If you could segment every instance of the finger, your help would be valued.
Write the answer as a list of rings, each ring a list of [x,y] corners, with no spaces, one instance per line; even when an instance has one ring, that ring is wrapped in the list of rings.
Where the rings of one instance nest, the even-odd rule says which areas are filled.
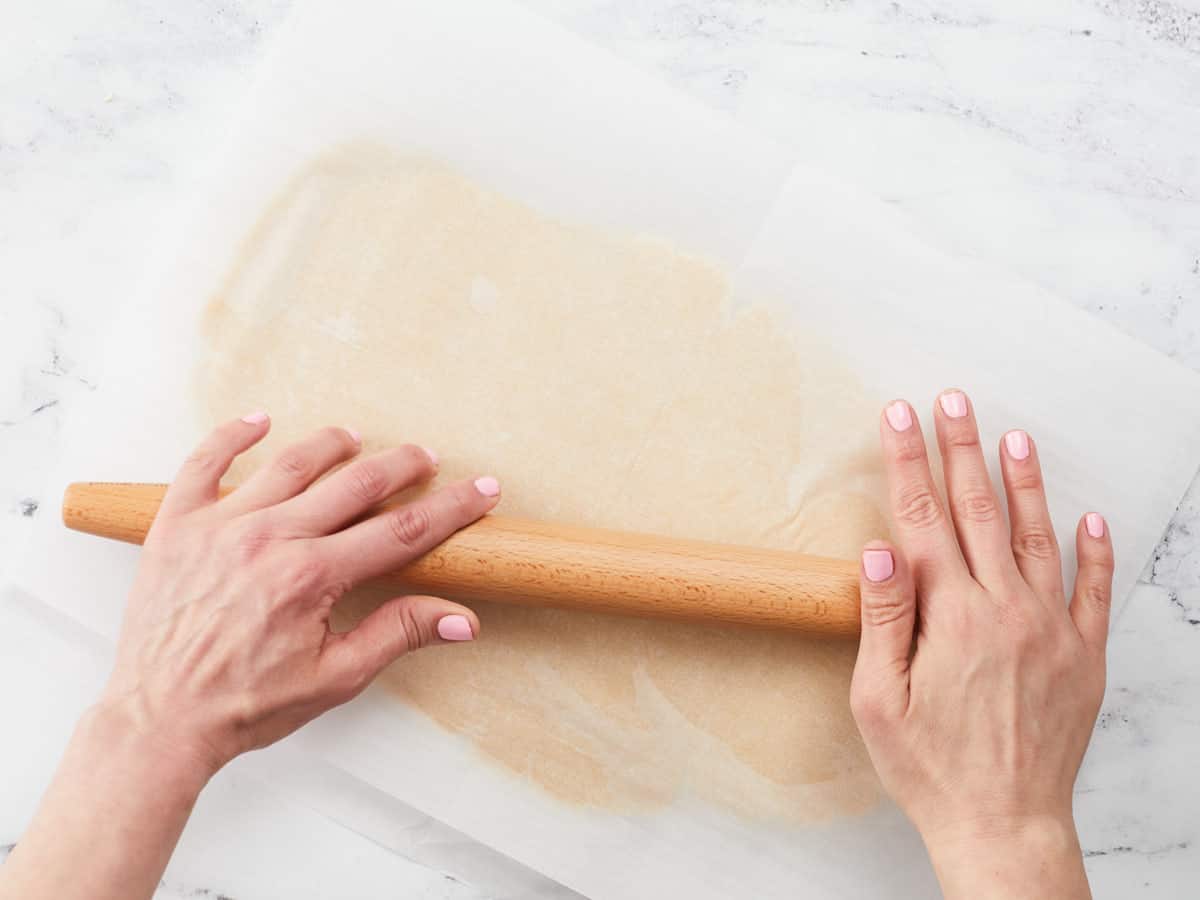
[[[280,507],[277,514],[291,525],[296,533],[314,536],[328,534],[342,527],[392,495],[429,479],[436,473],[436,457],[432,452],[413,445],[406,445],[384,451],[356,461]]]
[[[980,444],[977,424],[971,403],[963,391],[949,390],[941,394],[935,407],[935,426],[942,459],[949,507],[961,550],[968,567],[977,581],[985,585],[997,585],[1016,574],[1008,531],[996,493],[991,482]]]
[[[184,514],[218,500],[220,481],[236,457],[262,439],[270,429],[270,420],[266,412],[254,412],[235,420],[224,423],[212,432],[185,461],[166,493],[159,514],[170,516]]]
[[[1048,508],[1040,464],[1035,444],[1025,431],[1013,430],[1005,434],[1000,446],[1001,466],[1011,525],[1011,546],[1016,565],[1022,576],[1038,596],[1062,603],[1064,596],[1061,556]]]
[[[389,600],[373,611],[353,629],[338,636],[327,644],[324,655],[330,676],[351,695],[357,694],[388,665],[407,653],[436,644],[469,642],[480,634],[480,625],[476,615],[467,607],[434,596],[403,596]]]
[[[966,574],[952,527],[931,476],[924,439],[915,414],[908,402],[897,400],[889,405],[881,418],[880,430],[892,512],[898,542],[906,554],[918,588],[934,572]]]
[[[1102,653],[1107,643],[1114,563],[1111,537],[1106,521],[1099,513],[1089,512],[1079,522],[1076,533],[1078,569],[1070,610],[1072,618],[1085,644],[1095,652]]]
[[[232,514],[241,514],[273,506],[299,494],[333,467],[357,454],[362,447],[358,434],[346,428],[326,427],[283,449],[273,460],[253,474],[249,480],[224,499],[223,504]]]
[[[355,583],[395,570],[424,554],[458,530],[473,522],[491,510],[499,501],[500,487],[495,478],[483,477],[475,480],[454,483],[412,502],[386,510],[352,527],[318,540],[318,545],[342,580]]]
[[[876,717],[900,715],[907,707],[909,694],[909,661],[916,620],[916,596],[911,574],[903,557],[887,542],[875,541],[866,545],[861,556],[860,581],[862,628],[857,659],[852,680],[851,697],[852,709],[861,726]]]

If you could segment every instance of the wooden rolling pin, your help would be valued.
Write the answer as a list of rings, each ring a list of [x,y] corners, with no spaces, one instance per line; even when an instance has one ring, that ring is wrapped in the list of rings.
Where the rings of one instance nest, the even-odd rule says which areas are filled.
[[[500,602],[702,622],[763,626],[837,637],[856,636],[860,625],[857,563],[787,552],[553,524],[489,514],[388,578],[413,591]],[[75,483],[68,486],[63,503],[63,523],[74,530],[134,543],[143,542],[167,489],[161,484]]]

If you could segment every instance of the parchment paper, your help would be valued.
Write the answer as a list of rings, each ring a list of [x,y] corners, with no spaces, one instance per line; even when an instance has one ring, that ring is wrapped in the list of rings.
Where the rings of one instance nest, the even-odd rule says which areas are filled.
[[[1200,459],[1200,410],[1185,401],[1198,396],[1198,377],[1038,289],[938,251],[911,236],[902,217],[871,197],[815,171],[793,167],[786,153],[519,7],[502,3],[382,4],[353,0],[302,8],[265,65],[264,76],[229,131],[212,176],[131,312],[112,334],[109,373],[86,415],[68,425],[58,486],[70,480],[166,480],[201,432],[188,405],[187,379],[196,348],[195,320],[251,221],[296,168],[330,145],[361,137],[443,159],[477,180],[565,219],[655,235],[729,267],[737,290],[786,298],[805,331],[822,333],[853,361],[869,386],[924,404],[948,384],[966,388],[984,412],[984,441],[994,447],[1002,427],[1026,426],[1038,439],[1061,545],[1070,552],[1075,520],[1085,509],[1101,509],[1112,523],[1118,554],[1117,596],[1125,597]],[[834,824],[785,830],[748,823],[718,809],[680,804],[654,813],[621,816],[565,806],[482,761],[466,742],[415,713],[368,695],[301,732],[296,742],[360,778],[591,897],[785,897],[802,887],[817,896],[927,896],[935,891],[918,839],[892,807]],[[137,551],[65,532],[47,515],[16,578],[22,587],[104,635],[114,636]]]

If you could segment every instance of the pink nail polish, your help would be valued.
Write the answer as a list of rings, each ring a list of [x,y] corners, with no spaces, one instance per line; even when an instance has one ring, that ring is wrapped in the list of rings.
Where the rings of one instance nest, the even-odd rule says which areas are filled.
[[[435,467],[439,465],[439,456],[435,451],[427,447],[422,447],[422,449]]]
[[[458,614],[443,616],[437,623],[437,632],[442,639],[457,642],[474,640],[474,635],[469,621],[465,616]]]
[[[343,429],[352,439],[357,444],[361,444],[362,440],[361,435],[358,430],[350,426],[345,426],[344,424]]]
[[[944,413],[951,418],[961,418],[966,416],[967,412],[967,403],[965,395],[961,392],[953,391],[941,395],[939,399],[939,403]]]
[[[264,423],[269,420],[269,415],[264,411],[256,411],[248,414],[241,417],[241,421],[248,424],[257,425]]]
[[[1091,512],[1086,514],[1085,519],[1085,527],[1088,534],[1093,538],[1102,538],[1105,533],[1105,522],[1102,516],[1097,513]]]
[[[483,476],[475,480],[474,484],[479,493],[486,497],[495,497],[499,495],[500,491],[500,485],[497,479],[491,476]]]
[[[1006,433],[1004,437],[1004,441],[1007,452],[1014,459],[1019,461],[1028,458],[1030,451],[1030,446],[1027,433],[1021,430],[1014,430]]]
[[[906,431],[912,424],[912,418],[908,404],[903,401],[895,401],[886,408],[885,412],[885,416],[890,425],[895,431],[900,432]]]
[[[864,572],[868,580],[875,583],[884,581],[891,577],[894,572],[894,560],[890,551],[885,549],[868,549],[863,551],[862,562]]]

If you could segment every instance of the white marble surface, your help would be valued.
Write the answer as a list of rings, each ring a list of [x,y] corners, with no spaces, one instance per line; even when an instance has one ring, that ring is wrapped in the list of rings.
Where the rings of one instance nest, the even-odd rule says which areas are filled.
[[[789,142],[807,159],[869,188],[910,215],[914,227],[953,251],[1019,272],[1195,369],[1200,359],[1200,1],[1135,0],[786,3],[529,0],[539,10],[749,124]],[[18,551],[32,517],[54,511],[40,484],[55,451],[59,424],[101,378],[101,334],[113,311],[137,286],[144,260],[289,7],[289,0],[166,2],[46,0],[10,11],[0,38],[0,364],[0,567]],[[1193,761],[1200,742],[1200,491],[1193,490],[1176,514],[1112,637],[1109,696],[1078,788],[1077,809],[1090,872],[1099,897],[1188,896],[1200,874],[1200,774]],[[162,888],[164,897],[526,897],[556,891],[521,872],[482,868],[432,823],[414,817],[386,847],[366,841],[256,779],[252,765],[228,774],[209,795]],[[0,629],[10,635],[0,669],[9,696],[0,751],[0,846],[13,843],[53,765],[54,755],[103,666],[19,603],[0,606]],[[1147,397],[1164,415],[1197,397]]]

